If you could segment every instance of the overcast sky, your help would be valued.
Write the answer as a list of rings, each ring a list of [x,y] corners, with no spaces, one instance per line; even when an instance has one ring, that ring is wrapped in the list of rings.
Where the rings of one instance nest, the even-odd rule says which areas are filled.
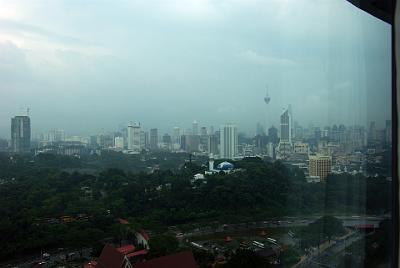
[[[0,136],[10,137],[10,117],[21,113],[23,107],[31,107],[32,132],[45,132],[52,128],[60,128],[71,134],[83,135],[117,129],[120,124],[138,121],[147,129],[156,127],[169,132],[175,125],[187,129],[195,118],[201,126],[218,125],[229,122],[237,123],[240,131],[255,132],[256,123],[268,120],[277,126],[281,109],[291,103],[295,120],[304,125],[350,124],[365,124],[373,119],[382,127],[385,120],[390,118],[391,56],[390,26],[356,8],[344,0],[228,0],[145,0],[141,1],[15,0],[0,0]],[[267,120],[264,99],[267,86],[271,99]]]

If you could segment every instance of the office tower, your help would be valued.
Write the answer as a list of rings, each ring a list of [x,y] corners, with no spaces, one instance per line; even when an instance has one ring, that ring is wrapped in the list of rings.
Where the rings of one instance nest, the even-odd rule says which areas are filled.
[[[322,137],[325,137],[329,139],[331,136],[331,130],[330,126],[325,126],[323,131],[322,133]]]
[[[271,159],[275,159],[276,158],[275,151],[275,146],[272,142],[268,142],[267,147],[267,154]]]
[[[338,142],[339,140],[339,133],[337,125],[335,125],[337,124],[333,125],[331,132],[331,140],[335,142]]]
[[[280,139],[278,147],[278,158],[281,159],[286,159],[291,155],[292,151],[292,138],[291,113],[289,108],[284,110],[280,117]]]
[[[264,127],[258,122],[256,128],[256,135],[263,136],[261,135],[265,135]]]
[[[122,150],[124,149],[124,138],[122,137],[115,137],[114,140],[114,145],[115,149]]]
[[[220,130],[220,157],[222,158],[233,159],[237,156],[238,136],[237,132],[237,128],[236,126],[231,124],[226,124],[228,125],[221,125]]]
[[[218,155],[218,136],[216,135],[210,135],[208,138],[208,151],[209,153],[214,155]]]
[[[150,141],[149,132],[147,131],[145,131],[144,136],[144,148],[147,150],[151,149],[150,148]]]
[[[203,136],[208,135],[207,128],[205,127],[201,127],[200,131],[200,135],[202,135]]]
[[[163,135],[162,140],[163,144],[169,148],[172,142],[171,136],[170,135],[166,133],[166,134]]]
[[[64,130],[56,129],[52,129],[54,130],[49,131],[48,135],[48,139],[46,139],[50,142],[56,142],[65,141],[65,134]]]
[[[278,138],[278,129],[276,127],[272,126],[268,129],[268,138],[269,142],[274,143],[272,144],[277,144],[279,139]]]
[[[136,152],[140,152],[141,150],[141,128],[139,123],[135,123],[135,124],[131,125],[133,124],[128,125],[128,150],[130,150]]]
[[[341,144],[345,144],[346,142],[346,127],[342,124],[338,126],[340,127],[338,129],[339,139],[339,143]]]
[[[255,147],[255,150],[256,154],[263,154],[265,152],[268,141],[268,137],[264,135],[256,135],[253,139],[253,143]]]
[[[31,133],[31,125],[29,116],[15,116],[15,117],[11,119],[11,143],[12,151],[16,153],[25,153],[30,151]]]
[[[97,141],[97,136],[93,135],[92,134],[89,138],[89,145],[92,147],[96,147],[98,146]]]
[[[321,182],[324,182],[329,174],[331,173],[332,159],[330,156],[323,155],[317,154],[318,155],[313,155],[309,156],[309,176],[311,177],[316,176],[320,178]]]
[[[198,135],[188,135],[187,137],[187,141],[188,151],[191,152],[198,152],[200,148],[200,136]]]
[[[182,135],[180,139],[180,148],[185,151],[187,152],[187,147],[186,143],[187,145],[186,139],[187,141],[187,135]]]
[[[97,143],[100,147],[105,148],[110,148],[114,146],[114,142],[115,142],[112,136],[107,134],[102,134],[97,136]]]
[[[192,135],[199,135],[198,128],[198,124],[196,120],[194,120],[192,126]]]
[[[0,152],[5,151],[7,150],[8,146],[8,141],[4,139],[1,139],[0,137]]]
[[[289,110],[290,109],[285,109],[281,115],[280,118],[280,142],[285,142],[291,144],[292,140],[291,129],[292,129],[291,124],[291,116]]]
[[[178,127],[174,127],[173,129],[172,142],[175,144],[180,144],[180,139],[181,135],[180,128]]]
[[[142,150],[146,148],[146,132],[142,130],[140,132],[140,150]]]
[[[158,129],[156,128],[154,128],[150,130],[150,150],[154,151],[157,150],[158,150]]]
[[[317,142],[321,139],[322,135],[322,133],[320,127],[315,127],[314,130],[314,138]]]
[[[210,135],[214,135],[215,134],[214,131],[214,126],[210,126],[210,130],[209,133]]]

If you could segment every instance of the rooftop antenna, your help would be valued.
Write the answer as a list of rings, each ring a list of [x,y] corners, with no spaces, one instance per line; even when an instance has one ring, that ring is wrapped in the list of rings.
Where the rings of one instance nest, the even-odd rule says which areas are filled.
[[[30,109],[31,108],[27,107],[26,111],[28,118],[30,115]]]

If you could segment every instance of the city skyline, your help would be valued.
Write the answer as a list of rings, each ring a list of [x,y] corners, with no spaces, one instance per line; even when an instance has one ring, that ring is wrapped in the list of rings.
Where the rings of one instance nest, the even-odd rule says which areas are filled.
[[[89,137],[95,135],[107,135],[123,131],[127,131],[127,136],[129,133],[129,128],[134,126],[139,127],[140,131],[150,135],[152,131],[157,131],[157,141],[165,134],[171,135],[171,137],[175,142],[183,135],[201,135],[201,133],[193,134],[192,129],[193,126],[188,125],[186,126],[171,126],[166,129],[161,129],[156,126],[150,126],[144,127],[141,122],[137,122],[133,123],[120,124],[114,128],[108,129],[101,128],[101,130],[83,134],[71,132],[67,129],[65,129],[54,127],[41,131],[32,131],[35,125],[31,126],[31,140],[38,140],[39,137],[44,136],[49,141],[64,140],[69,137]],[[291,126],[290,136],[294,138],[295,132],[295,127],[301,127],[302,130],[308,129],[306,130],[313,131],[319,128],[322,132],[324,128],[328,127],[330,128],[336,126],[338,127],[342,125],[347,128],[362,127],[366,132],[372,123],[377,130],[386,128],[386,125],[392,121],[388,119],[383,122],[378,122],[372,121],[365,125],[346,125],[342,123],[326,124],[318,125],[311,123],[304,125],[294,121],[294,126]],[[258,135],[264,135],[269,136],[268,131],[271,128],[275,128],[278,130],[277,134],[281,135],[281,131],[282,125],[279,123],[265,127],[262,122],[257,122],[250,131],[237,128],[238,134],[243,135],[246,137],[252,137]],[[225,122],[215,126],[206,123],[198,125],[206,131],[208,135],[215,132],[214,128],[219,129],[218,127],[222,124],[230,124],[233,122]],[[10,125],[8,130],[9,136],[0,136],[0,139],[11,140]],[[19,114],[13,117],[26,117],[27,115]],[[151,136],[149,138],[151,141]]]
[[[311,122],[319,125],[339,123],[367,125],[369,121],[383,122],[390,117],[391,68],[390,61],[390,26],[359,10],[345,1],[323,1],[305,10],[298,7],[309,4],[309,0],[302,0],[290,4],[280,1],[264,3],[256,1],[221,3],[202,1],[184,8],[176,1],[156,1],[144,4],[121,2],[116,1],[112,6],[105,3],[78,5],[69,1],[60,1],[49,6],[47,1],[38,1],[34,4],[2,0],[5,12],[0,12],[0,79],[0,93],[6,97],[0,99],[0,136],[9,137],[9,119],[19,112],[20,107],[31,107],[34,133],[57,127],[79,135],[87,135],[103,129],[112,129],[119,124],[134,120],[163,129],[195,120],[216,126],[226,122],[234,122],[241,130],[250,131],[257,122],[265,122],[265,84],[271,99],[269,106],[273,125],[278,126],[281,108],[292,103],[296,116],[294,120],[306,125]],[[82,14],[71,21],[65,11]],[[110,14],[113,19],[102,19],[105,14]],[[100,35],[97,30],[99,26],[103,29]]]

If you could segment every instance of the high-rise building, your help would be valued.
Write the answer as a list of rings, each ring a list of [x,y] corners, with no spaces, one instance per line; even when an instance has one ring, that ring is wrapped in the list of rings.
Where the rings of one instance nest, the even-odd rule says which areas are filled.
[[[315,176],[319,177],[322,183],[323,182],[324,182],[329,174],[331,173],[332,160],[331,156],[329,156],[317,154],[318,155],[310,155],[309,158],[309,175],[310,177]]]
[[[154,128],[150,130],[150,150],[154,151],[157,150],[158,150],[158,129],[156,128]]]
[[[29,116],[15,116],[15,117],[11,119],[11,143],[12,151],[16,153],[25,153],[30,151],[31,133],[31,125]]]
[[[200,135],[204,136],[208,134],[207,129],[206,127],[201,127],[200,131]]]
[[[142,130],[140,132],[140,150],[142,150],[146,148],[146,132]]]
[[[165,133],[162,138],[162,142],[167,145],[170,146],[170,145],[172,141],[171,136],[167,133]]]
[[[290,105],[289,108],[284,110],[280,117],[280,138],[278,150],[280,160],[281,159],[285,159],[289,157],[292,151],[292,130],[291,121],[292,123]]]
[[[281,115],[280,118],[280,141],[282,142],[286,142],[291,143],[292,141],[291,128],[292,130],[291,121],[291,116],[289,110],[290,109],[285,109]]]
[[[150,143],[149,132],[147,131],[145,131],[144,136],[144,148],[147,150],[151,149],[150,148]]]
[[[234,159],[237,155],[238,137],[237,128],[236,126],[231,124],[226,124],[228,125],[221,125],[220,130],[220,156],[221,158]]]
[[[65,134],[64,130],[58,129],[54,129],[50,131],[49,131],[47,139],[50,142],[56,142],[65,141]]]
[[[277,144],[279,139],[278,136],[278,129],[276,127],[272,126],[268,129],[268,141],[274,144]]]
[[[215,134],[214,131],[214,126],[210,126],[209,130],[210,128],[209,133],[210,135],[214,135]]]
[[[179,127],[174,127],[173,129],[172,142],[175,144],[180,144],[180,142],[181,132]]]
[[[192,134],[195,135],[199,135],[198,127],[198,123],[195,119],[192,124]]]
[[[208,152],[214,155],[217,155],[218,153],[218,136],[214,135],[211,135],[207,138],[209,139],[208,142]]]
[[[198,135],[186,135],[185,138],[185,151],[188,152],[198,152],[199,150],[200,140],[200,136]]]
[[[256,126],[256,135],[262,136],[265,135],[264,127],[258,122]]]
[[[141,128],[139,123],[135,123],[135,124],[131,125],[133,124],[128,125],[128,150],[130,150],[136,152],[140,152],[141,150]]]
[[[114,140],[114,145],[115,149],[122,150],[124,149],[124,138],[122,137],[115,137]]]
[[[180,148],[185,151],[187,151],[187,135],[182,135],[180,139]]]
[[[111,135],[107,134],[102,134],[97,136],[97,144],[102,148],[110,148],[114,146],[115,139],[114,141],[114,139]]]

